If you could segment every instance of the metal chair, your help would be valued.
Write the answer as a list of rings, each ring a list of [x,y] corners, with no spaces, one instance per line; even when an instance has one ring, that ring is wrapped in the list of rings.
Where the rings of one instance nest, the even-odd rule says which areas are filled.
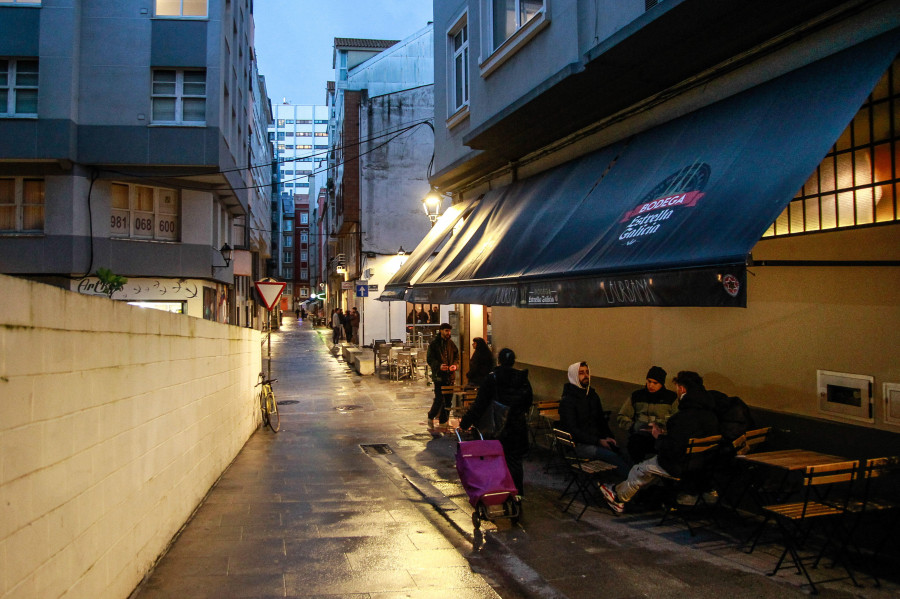
[[[690,517],[705,507],[710,507],[705,498],[706,492],[710,490],[718,450],[722,440],[722,435],[712,435],[705,438],[690,438],[680,461],[680,476],[661,477],[668,491],[664,495],[664,512],[659,524],[662,525],[670,516],[674,515],[684,522],[691,536],[695,535],[694,527],[691,526]],[[687,491],[695,500],[689,504],[681,504],[677,501],[682,491]]]
[[[603,504],[602,498],[599,494],[598,485],[608,474],[615,471],[616,467],[602,460],[583,458],[577,455],[576,446],[571,434],[560,429],[553,429],[553,433],[556,439],[556,446],[561,459],[567,466],[568,484],[558,499],[562,499],[571,494],[571,498],[563,511],[566,512],[580,495],[584,503],[583,508],[575,520],[580,520],[586,510],[592,503]],[[570,491],[574,485],[574,490]]]
[[[775,520],[782,535],[784,550],[770,575],[776,574],[783,566],[786,557],[790,556],[794,566],[808,581],[812,593],[817,595],[818,591],[799,552],[805,546],[812,540],[812,533],[815,526],[829,522],[833,524],[830,533],[826,533],[823,541],[826,545],[813,557],[817,565],[830,539],[830,535],[839,532],[840,522],[846,514],[852,485],[858,474],[859,461],[844,462],[806,467],[803,477],[802,500],[793,502],[764,506],[764,512]],[[842,562],[844,569],[855,586],[859,586],[852,572],[846,564]],[[827,497],[835,490],[839,496],[836,500]],[[835,562],[841,561],[841,551],[835,556]]]

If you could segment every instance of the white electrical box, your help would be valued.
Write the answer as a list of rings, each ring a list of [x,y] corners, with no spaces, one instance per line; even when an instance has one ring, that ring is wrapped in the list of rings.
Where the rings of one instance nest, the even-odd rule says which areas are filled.
[[[856,420],[866,422],[874,422],[873,388],[874,378],[870,376],[819,370],[817,374],[818,404],[820,413],[827,417]]]

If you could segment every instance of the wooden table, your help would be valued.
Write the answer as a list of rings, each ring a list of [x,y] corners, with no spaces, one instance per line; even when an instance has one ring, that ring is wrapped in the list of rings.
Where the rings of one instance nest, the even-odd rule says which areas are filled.
[[[847,458],[803,449],[790,449],[786,450],[755,453],[744,455],[738,455],[737,459],[757,465],[762,465],[784,470],[789,472],[803,470],[810,466],[814,466],[847,461]]]

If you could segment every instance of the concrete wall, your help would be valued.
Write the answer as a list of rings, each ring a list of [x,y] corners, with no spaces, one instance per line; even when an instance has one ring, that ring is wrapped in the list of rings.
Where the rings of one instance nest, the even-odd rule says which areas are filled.
[[[118,599],[128,596],[259,424],[253,387],[261,365],[260,332],[141,308],[0,275],[0,501],[0,599],[63,597]]]
[[[874,376],[874,422],[863,427],[900,432],[900,426],[885,423],[882,383],[900,383],[900,363],[897,359],[895,331],[900,330],[900,281],[895,266],[787,266],[750,268],[747,309],[717,308],[493,309],[494,347],[512,347],[521,363],[551,369],[535,384],[558,398],[568,364],[587,359],[595,376],[633,384],[601,390],[605,409],[616,409],[641,384],[650,365],[661,365],[671,376],[680,370],[696,370],[704,376],[708,387],[741,397],[754,407],[806,417],[826,418],[818,409],[816,369]],[[885,226],[761,241],[752,253],[755,259],[897,260],[900,249],[900,225]]]

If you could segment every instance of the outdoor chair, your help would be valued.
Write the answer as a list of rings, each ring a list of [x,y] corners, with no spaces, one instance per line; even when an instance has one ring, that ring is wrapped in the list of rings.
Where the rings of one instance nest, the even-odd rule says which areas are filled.
[[[781,533],[784,549],[770,575],[776,574],[784,566],[785,558],[789,556],[798,573],[804,576],[809,583],[812,595],[819,593],[804,561],[814,560],[813,566],[817,565],[834,535],[839,535],[846,529],[840,525],[847,513],[847,508],[853,481],[858,475],[859,461],[848,461],[837,463],[806,467],[803,477],[802,500],[765,506],[763,511],[775,521]],[[829,530],[819,537],[823,543],[822,549],[810,558],[801,557],[800,551],[808,548],[814,539],[813,534],[817,526],[831,524]],[[852,572],[841,558],[843,552],[839,550],[835,557],[835,563],[840,562],[855,586],[859,586]]]
[[[582,497],[583,507],[575,520],[580,520],[587,508],[592,504],[604,505],[605,503],[599,493],[598,486],[604,480],[617,468],[613,465],[601,460],[582,458],[577,455],[576,446],[571,434],[560,429],[553,429],[556,447],[561,459],[567,466],[567,476],[568,484],[558,498],[561,500],[570,495],[570,499],[563,511],[567,512],[577,498]]]
[[[897,484],[900,473],[900,457],[882,457],[864,460],[859,467],[856,484],[846,505],[846,515],[843,520],[842,543],[837,553],[839,558],[848,548],[861,559],[862,564],[870,564],[871,557],[864,555],[857,537],[862,526],[864,538],[868,537],[872,556],[884,555],[884,546],[889,539],[896,539],[895,530],[900,519],[900,504]],[[880,585],[880,581],[874,572],[872,576],[876,587]],[[839,503],[826,500],[831,506],[840,507]],[[819,560],[823,555],[827,545],[823,545]],[[837,559],[831,561],[833,568]],[[814,566],[819,565],[817,559]]]
[[[674,516],[684,522],[691,536],[696,533],[691,524],[691,517],[707,508],[711,507],[706,498],[712,487],[713,475],[722,438],[720,434],[706,437],[690,439],[680,460],[680,476],[661,477],[664,485],[663,502],[664,513],[658,525],[662,525],[670,516]],[[679,496],[689,496],[693,500],[688,504],[679,503]],[[714,520],[714,514],[710,513]]]

